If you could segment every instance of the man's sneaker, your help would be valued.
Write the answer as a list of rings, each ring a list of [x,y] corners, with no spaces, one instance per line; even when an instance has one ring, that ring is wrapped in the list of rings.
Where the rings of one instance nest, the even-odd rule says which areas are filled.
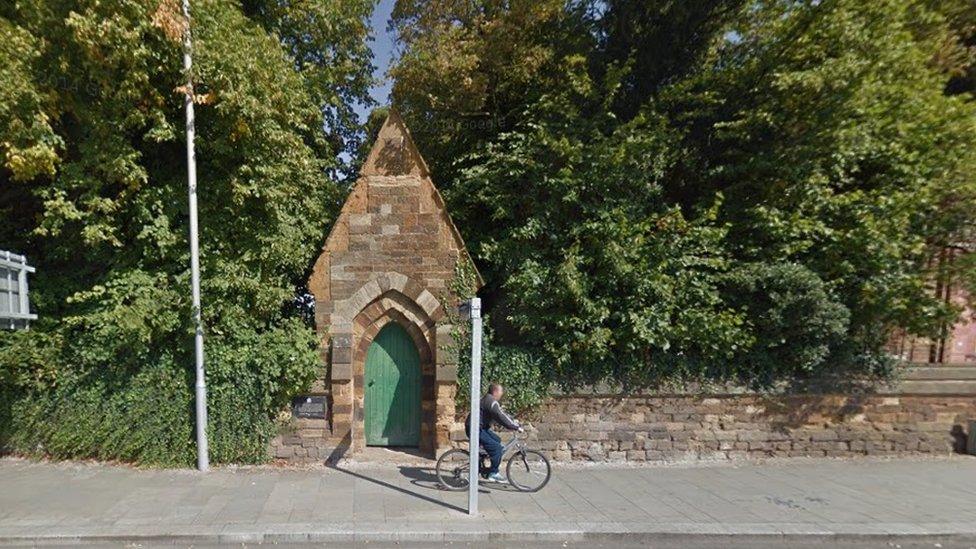
[[[488,480],[499,483],[508,483],[507,478],[496,472],[488,475]]]

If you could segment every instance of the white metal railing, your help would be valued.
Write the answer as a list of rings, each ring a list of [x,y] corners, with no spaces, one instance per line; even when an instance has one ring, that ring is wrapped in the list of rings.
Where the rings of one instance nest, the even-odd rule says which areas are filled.
[[[29,308],[28,273],[32,273],[36,270],[27,264],[26,257],[6,251],[0,250],[0,326],[11,329],[27,329],[29,321],[37,318],[37,314],[31,314]]]

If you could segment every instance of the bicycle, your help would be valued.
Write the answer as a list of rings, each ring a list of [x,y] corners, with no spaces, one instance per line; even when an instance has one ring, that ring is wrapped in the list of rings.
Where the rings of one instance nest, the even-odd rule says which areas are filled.
[[[516,451],[509,458],[504,472],[510,484],[521,492],[537,492],[547,484],[551,477],[551,467],[547,458],[540,452],[528,449],[522,437],[517,432],[503,447],[503,458],[513,447]],[[468,489],[470,465],[468,450],[457,448],[444,453],[437,462],[436,473],[440,482],[447,490],[462,491]],[[479,475],[484,479],[490,466],[490,458],[485,450],[479,448]]]

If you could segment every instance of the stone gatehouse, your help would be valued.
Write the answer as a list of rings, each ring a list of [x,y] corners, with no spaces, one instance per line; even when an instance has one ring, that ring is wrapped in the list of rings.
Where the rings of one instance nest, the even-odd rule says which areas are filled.
[[[295,429],[274,442],[277,458],[327,459],[336,449],[357,451],[368,445],[416,447],[428,456],[449,445],[449,430],[455,418],[457,356],[451,312],[457,309],[460,292],[471,293],[483,284],[460,236],[401,117],[392,111],[381,129],[357,181],[331,229],[308,282],[315,299],[316,328],[320,337],[323,368],[310,396],[324,400],[327,413],[319,417],[299,417],[293,420]]]

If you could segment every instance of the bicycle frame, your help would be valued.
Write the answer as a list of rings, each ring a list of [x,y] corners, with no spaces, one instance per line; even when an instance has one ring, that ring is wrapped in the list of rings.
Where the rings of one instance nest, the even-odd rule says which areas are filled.
[[[521,492],[535,492],[547,484],[551,476],[551,467],[547,458],[543,453],[529,448],[524,435],[514,434],[509,440],[501,444],[502,458],[508,458],[505,473],[507,480]],[[436,473],[439,480],[448,490],[458,491],[466,488],[470,464],[471,447],[469,442],[468,448],[456,448],[448,451],[437,460]],[[535,477],[542,480],[541,484],[526,483],[512,478],[513,472],[522,470],[524,465],[524,472],[537,475],[544,473],[545,477]],[[489,455],[480,448],[477,461],[480,475],[484,477],[487,472]],[[529,458],[533,464],[539,463],[542,469],[530,464]]]
[[[518,451],[526,450],[526,446],[523,436],[519,436],[519,432],[515,432],[512,437],[508,442],[502,444],[502,461],[508,455],[510,450],[514,448]],[[479,455],[483,455],[486,453],[484,449],[479,447]]]

